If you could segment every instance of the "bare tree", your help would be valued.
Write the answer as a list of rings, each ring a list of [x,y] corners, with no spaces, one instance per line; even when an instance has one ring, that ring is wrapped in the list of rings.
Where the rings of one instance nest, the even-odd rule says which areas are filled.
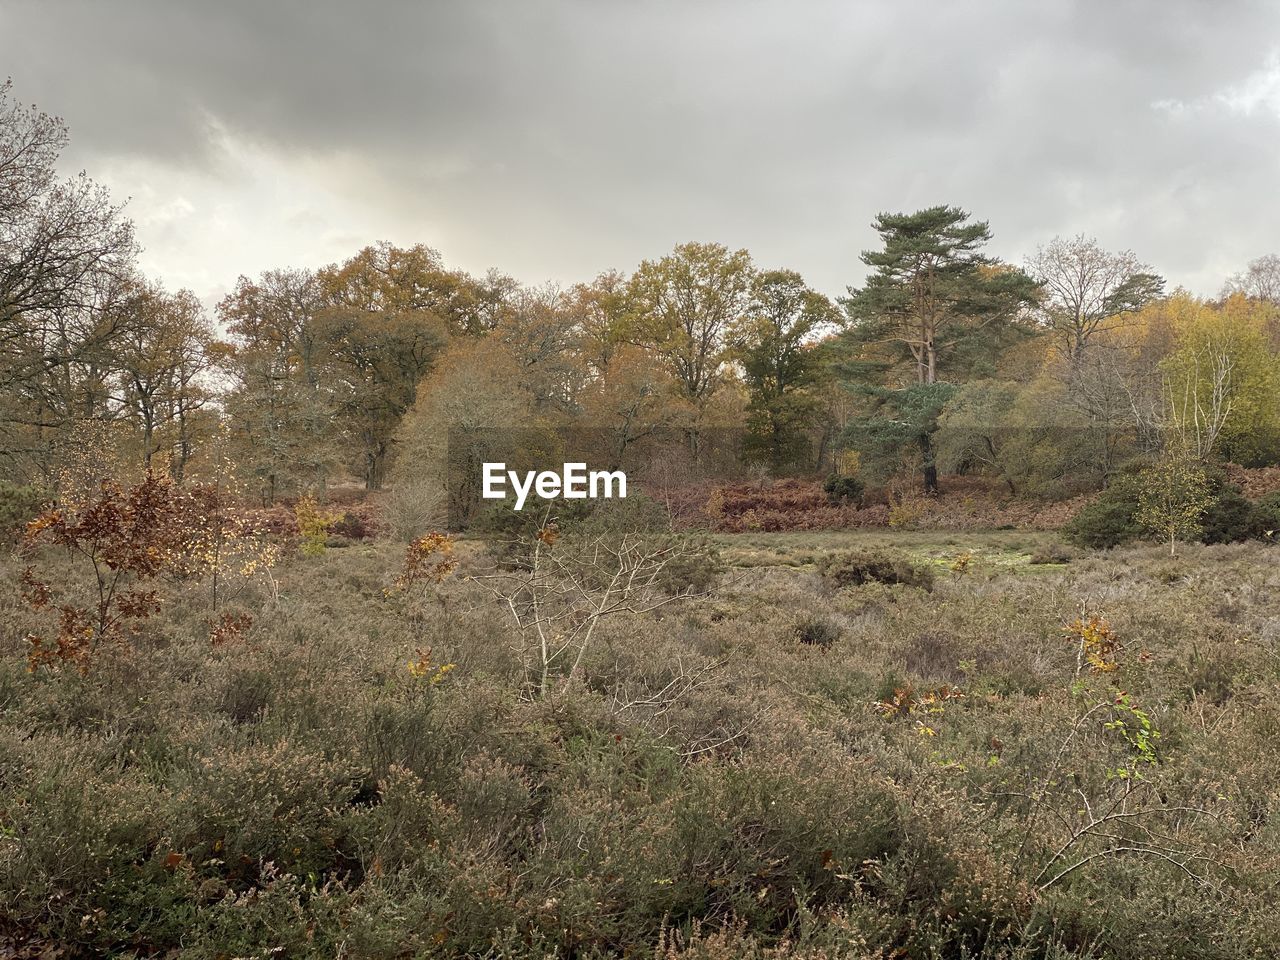
[[[1226,281],[1222,292],[1224,297],[1234,294],[1242,294],[1249,298],[1267,301],[1280,305],[1280,254],[1267,254],[1250,261],[1245,271],[1235,274]]]
[[[1225,347],[1211,342],[1188,354],[1189,367],[1182,378],[1181,389],[1166,380],[1166,406],[1162,432],[1166,435],[1166,445],[1176,445],[1201,462],[1211,456],[1231,415],[1233,404],[1233,358]]]
[[[8,82],[0,85],[0,391],[8,400],[0,414],[0,454],[39,460],[48,444],[45,432],[63,425],[69,417],[84,415],[83,385],[90,389],[89,406],[101,395],[101,356],[117,332],[103,307],[116,283],[127,275],[136,251],[132,227],[104,190],[82,173],[66,181],[56,176],[56,163],[69,138],[62,120],[13,101]]]
[[[1056,238],[1027,259],[1027,270],[1040,285],[1044,296],[1043,305],[1048,323],[1073,370],[1077,369],[1095,335],[1108,321],[1122,313],[1136,309],[1162,294],[1164,281],[1130,251],[1111,253],[1101,248],[1096,240],[1082,234],[1070,239]]]
[[[522,642],[527,671],[536,675],[528,681],[540,698],[569,689],[581,673],[582,665],[601,620],[623,614],[640,615],[705,594],[698,586],[673,582],[672,573],[683,564],[700,562],[699,553],[686,538],[628,533],[561,540],[554,524],[545,521],[533,536],[516,543],[517,559],[510,565],[473,578],[493,595],[507,610]]]

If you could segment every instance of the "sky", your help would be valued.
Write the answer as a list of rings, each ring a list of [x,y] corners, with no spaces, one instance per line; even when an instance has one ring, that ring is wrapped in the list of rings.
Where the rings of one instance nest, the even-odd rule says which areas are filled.
[[[83,169],[129,204],[149,274],[213,303],[242,275],[285,266],[320,267],[379,240],[435,247],[449,266],[480,273],[492,265],[525,282],[571,284],[611,268],[627,270],[690,239],[748,248],[759,266],[794,268],[833,297],[865,276],[859,253],[875,245],[874,216],[940,204],[958,205],[991,224],[991,253],[1017,263],[1056,235],[1088,234],[1110,249],[1131,249],[1175,285],[1209,296],[1251,259],[1280,248],[1280,4],[1270,0],[892,0],[838,2],[729,0],[363,0],[0,0],[0,77],[11,76],[14,96],[64,118],[71,130],[66,172]]]

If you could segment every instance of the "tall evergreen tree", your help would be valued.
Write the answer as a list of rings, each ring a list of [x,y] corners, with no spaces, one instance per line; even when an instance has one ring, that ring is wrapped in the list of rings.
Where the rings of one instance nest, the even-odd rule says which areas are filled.
[[[850,430],[850,440],[881,461],[897,446],[899,461],[907,449],[918,451],[925,491],[933,496],[939,489],[932,438],[949,383],[964,379],[967,372],[979,369],[1018,332],[1017,320],[1036,295],[1035,283],[1022,272],[982,253],[992,234],[986,222],[970,221],[969,214],[957,207],[936,206],[910,214],[880,214],[873,225],[883,240],[883,250],[863,252],[862,261],[873,270],[862,288],[849,288],[849,295],[841,301],[848,315],[846,377],[873,400],[867,419]]]
[[[986,221],[969,222],[969,214],[957,207],[937,206],[911,214],[880,214],[873,225],[884,242],[883,250],[863,252],[861,260],[874,270],[862,288],[851,288],[842,302],[852,322],[851,337],[857,343],[885,345],[910,363],[916,384],[932,384],[943,378],[952,355],[979,335],[993,337],[1018,316],[1019,309],[1033,302],[1036,286],[1025,274],[980,252],[992,236]]]

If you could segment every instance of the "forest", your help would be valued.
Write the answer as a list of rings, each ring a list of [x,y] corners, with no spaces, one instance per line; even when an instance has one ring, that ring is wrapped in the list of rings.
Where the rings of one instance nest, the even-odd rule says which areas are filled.
[[[1016,263],[992,255],[993,226],[958,205],[869,214],[877,237],[835,299],[809,286],[797,264],[758,263],[746,249],[695,240],[569,286],[452,269],[432,246],[375,243],[319,269],[288,265],[237,278],[216,305],[144,275],[129,210],[88,174],[60,174],[68,127],[0,85],[0,939],[8,957],[285,957],[1036,958],[1264,957],[1274,952],[1280,841],[1280,255],[1260,252],[1210,298],[1174,287],[1138,255],[1083,235],[1050,237]],[[628,476],[626,499],[545,502],[519,512],[480,500],[481,463],[529,467],[573,459]]]

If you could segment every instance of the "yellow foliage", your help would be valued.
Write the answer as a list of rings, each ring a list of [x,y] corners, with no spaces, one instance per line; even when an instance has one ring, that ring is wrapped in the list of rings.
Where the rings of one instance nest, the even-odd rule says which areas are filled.
[[[1094,673],[1111,673],[1119,668],[1118,657],[1123,645],[1108,622],[1098,615],[1091,615],[1086,618],[1078,618],[1063,629],[1066,634],[1079,644],[1081,661]]]
[[[318,556],[324,554],[328,536],[334,525],[342,518],[339,513],[321,509],[313,496],[303,496],[297,503],[294,512],[302,540],[301,553],[305,556]]]

